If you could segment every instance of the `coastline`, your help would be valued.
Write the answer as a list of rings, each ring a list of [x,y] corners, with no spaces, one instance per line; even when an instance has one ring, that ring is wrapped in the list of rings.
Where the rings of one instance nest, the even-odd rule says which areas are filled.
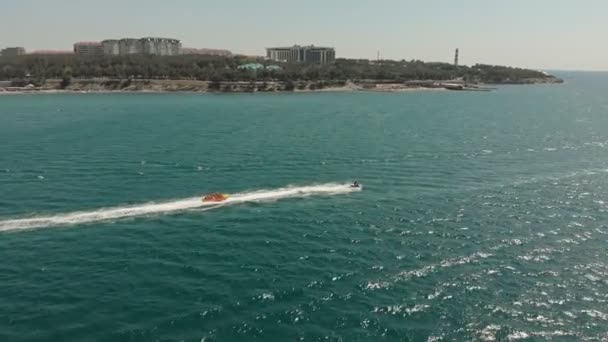
[[[141,94],[145,93],[154,94],[184,93],[199,94],[240,94],[263,93],[314,93],[337,92],[392,92],[442,91],[446,88],[431,87],[408,86],[398,83],[393,83],[370,86],[363,86],[348,82],[343,85],[327,85],[319,87],[312,82],[303,82],[293,89],[289,89],[284,82],[221,82],[213,87],[212,82],[175,80],[134,81],[127,87],[116,89],[112,89],[103,82],[91,82],[87,80],[85,86],[78,82],[71,86],[62,89],[52,83],[44,87],[10,87],[0,88],[0,96],[43,94]]]
[[[357,90],[344,87],[340,88],[330,88],[315,90],[274,91],[254,91],[256,92],[244,91],[221,92],[213,91],[179,91],[157,90],[134,90],[136,91],[110,90],[78,91],[70,90],[51,90],[47,89],[43,90],[11,91],[0,91],[0,96],[38,95],[68,94],[73,95],[102,94],[191,94],[204,94],[215,95],[242,94],[302,94],[325,93],[338,93],[342,92],[347,93],[353,92],[376,93],[395,93],[418,92],[426,92],[430,91],[437,92],[443,92],[447,89],[433,88],[413,88],[390,91],[366,90]]]
[[[309,93],[332,92],[372,92],[393,93],[427,91],[492,91],[491,84],[467,84],[461,81],[421,81],[405,82],[369,80],[345,81],[228,81],[169,80],[135,79],[71,79],[68,85],[63,84],[62,79],[47,79],[40,87],[29,84],[21,87],[5,86],[0,88],[0,95],[47,94],[90,94],[173,93],[238,94],[249,93]],[[516,84],[551,84],[554,82],[544,82],[540,80],[532,80]]]

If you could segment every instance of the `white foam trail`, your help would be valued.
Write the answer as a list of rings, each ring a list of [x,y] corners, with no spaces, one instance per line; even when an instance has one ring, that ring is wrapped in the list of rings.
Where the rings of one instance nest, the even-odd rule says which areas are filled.
[[[4,220],[0,221],[0,232],[38,228],[47,228],[55,226],[64,226],[96,222],[131,217],[172,213],[200,208],[211,209],[242,203],[251,202],[272,201],[286,198],[305,197],[319,195],[333,195],[344,194],[360,190],[360,188],[350,188],[348,184],[329,183],[317,185],[297,187],[290,187],[233,194],[225,202],[215,203],[203,203],[200,197],[195,197],[159,203],[147,203],[139,205],[127,206],[61,214],[51,216]]]

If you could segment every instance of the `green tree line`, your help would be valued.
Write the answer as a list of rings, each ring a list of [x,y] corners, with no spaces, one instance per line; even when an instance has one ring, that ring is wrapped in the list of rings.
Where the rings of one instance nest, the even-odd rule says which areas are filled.
[[[0,80],[31,80],[35,82],[42,82],[47,79],[62,79],[62,84],[69,83],[69,78],[161,79],[185,79],[209,81],[247,81],[258,80],[297,81],[312,81],[325,80],[332,81],[363,80],[368,79],[372,80],[398,82],[414,80],[444,80],[463,78],[468,81],[492,83],[519,82],[529,79],[550,77],[541,72],[525,69],[491,65],[457,66],[446,63],[426,63],[418,60],[406,61],[376,61],[349,59],[339,59],[334,63],[325,65],[278,63],[237,56],[233,57],[186,55],[165,57],[140,55],[87,57],[72,55],[29,55],[14,57],[0,57]],[[258,63],[281,66],[281,70],[242,70],[237,67],[247,63]]]

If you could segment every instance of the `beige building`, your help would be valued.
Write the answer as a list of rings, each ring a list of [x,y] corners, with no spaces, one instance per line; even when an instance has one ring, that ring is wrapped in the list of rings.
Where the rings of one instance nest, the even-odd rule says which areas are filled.
[[[29,55],[71,55],[73,54],[73,50],[36,50],[31,52],[27,54]]]

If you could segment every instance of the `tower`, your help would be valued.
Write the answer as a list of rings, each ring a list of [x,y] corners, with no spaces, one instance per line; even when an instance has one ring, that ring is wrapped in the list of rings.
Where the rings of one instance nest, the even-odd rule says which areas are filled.
[[[459,49],[457,48],[456,47],[454,61],[454,65],[457,66],[459,65]]]

